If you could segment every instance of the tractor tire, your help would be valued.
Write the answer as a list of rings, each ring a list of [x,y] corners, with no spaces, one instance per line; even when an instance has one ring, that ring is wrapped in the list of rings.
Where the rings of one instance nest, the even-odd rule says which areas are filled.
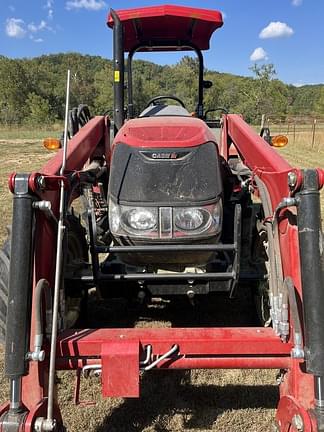
[[[10,230],[8,230],[8,236],[1,249],[0,250],[0,345],[4,344],[5,340],[6,321],[8,297],[9,275],[9,268],[11,251]],[[79,218],[73,215],[68,215],[67,220],[68,244],[67,262],[71,263],[78,260],[88,261],[88,248],[85,235],[85,230],[80,223]]]
[[[88,245],[86,239],[86,232],[85,228],[81,224],[79,218],[73,214],[69,214],[67,218],[68,247],[67,255],[66,259],[67,263],[72,263],[76,260],[88,261]]]
[[[80,219],[73,214],[69,214],[67,220],[67,251],[65,263],[65,267],[66,271],[68,268],[76,270],[83,267],[83,265],[89,261],[88,250],[88,246],[86,238],[86,229],[81,224]],[[65,312],[64,314],[65,318],[64,323],[67,328],[70,328],[76,325],[79,325],[86,320],[87,310],[87,291],[84,290],[79,292],[71,291],[68,284],[65,284]]]
[[[0,344],[4,344],[5,340],[6,319],[7,313],[8,293],[9,275],[10,253],[10,233],[8,237],[3,246],[0,250]]]

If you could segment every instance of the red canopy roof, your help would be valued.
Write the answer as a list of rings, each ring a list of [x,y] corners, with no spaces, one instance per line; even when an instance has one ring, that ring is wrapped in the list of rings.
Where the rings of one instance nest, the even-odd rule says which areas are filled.
[[[168,49],[172,49],[176,50],[178,45],[192,44],[200,50],[204,50],[209,49],[209,43],[211,35],[215,30],[223,25],[222,15],[219,11],[178,6],[167,5],[159,6],[121,10],[116,11],[120,19],[124,26],[124,50],[127,52],[131,51],[140,44],[146,44],[152,47],[153,50],[164,50],[158,43],[171,44]],[[108,26],[113,28],[114,22],[110,13],[108,19]]]

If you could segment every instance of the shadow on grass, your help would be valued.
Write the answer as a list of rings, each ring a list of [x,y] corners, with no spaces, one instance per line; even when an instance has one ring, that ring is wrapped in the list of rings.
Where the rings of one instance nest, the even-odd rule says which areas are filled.
[[[177,414],[181,414],[183,419],[183,428],[190,429],[208,430],[213,428],[213,424],[222,413],[228,410],[263,408],[275,408],[278,401],[278,386],[267,385],[247,386],[239,385],[229,385],[223,386],[203,384],[199,385],[190,385],[190,371],[157,371],[143,376],[141,388],[142,392],[141,399],[125,399],[122,404],[114,409],[95,430],[95,432],[139,432],[148,427],[154,425],[154,430],[158,432],[168,432],[172,429],[160,420],[164,416],[171,418]]]
[[[278,387],[269,385],[228,385],[228,375],[222,377],[221,371],[215,371],[215,375],[210,375],[210,382],[197,379],[191,384],[191,371],[170,370],[145,372],[141,380],[141,399],[124,399],[121,404],[111,410],[96,428],[94,432],[140,432],[144,430],[159,432],[190,430],[198,430],[202,431],[215,430],[215,422],[225,411],[252,408],[275,408],[278,401]],[[185,296],[174,297],[169,301],[154,301],[150,304],[141,306],[120,300],[106,299],[100,302],[90,299],[89,306],[90,328],[101,327],[170,327],[174,328],[191,327],[202,327],[255,326],[257,322],[252,290],[243,286],[235,299],[229,299],[228,295],[220,293],[198,297],[193,308]]]
[[[228,294],[220,293],[216,293],[199,297],[195,301],[195,306],[193,307],[185,296],[174,297],[169,303],[162,300],[146,306],[141,306],[135,302],[130,306],[126,299],[106,299],[99,302],[95,298],[90,298],[88,309],[89,320],[87,322],[87,328],[111,328],[126,327],[131,328],[137,326],[142,326],[144,322],[147,328],[153,322],[156,327],[158,322],[163,323],[158,326],[164,327],[166,322],[171,327],[228,327],[232,326],[245,327],[258,325],[252,294],[250,289],[245,290],[243,288],[234,299],[229,299]]]

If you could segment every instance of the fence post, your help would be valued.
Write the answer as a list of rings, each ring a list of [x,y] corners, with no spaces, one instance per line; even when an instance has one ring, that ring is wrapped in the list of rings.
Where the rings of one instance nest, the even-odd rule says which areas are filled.
[[[265,126],[265,114],[262,114],[261,123],[261,131]]]
[[[317,122],[316,119],[316,117],[313,122],[312,131],[312,147],[311,145],[312,149],[313,149],[315,141],[315,137],[316,123]]]

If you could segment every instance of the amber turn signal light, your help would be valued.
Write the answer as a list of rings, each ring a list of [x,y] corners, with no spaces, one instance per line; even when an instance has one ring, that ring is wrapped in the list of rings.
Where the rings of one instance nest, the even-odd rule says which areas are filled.
[[[49,150],[57,150],[61,148],[61,142],[59,139],[53,138],[45,138],[43,142],[44,147]]]
[[[278,136],[274,136],[271,138],[271,142],[272,146],[279,148],[284,147],[288,144],[288,139],[286,136],[282,135],[276,135]]]

